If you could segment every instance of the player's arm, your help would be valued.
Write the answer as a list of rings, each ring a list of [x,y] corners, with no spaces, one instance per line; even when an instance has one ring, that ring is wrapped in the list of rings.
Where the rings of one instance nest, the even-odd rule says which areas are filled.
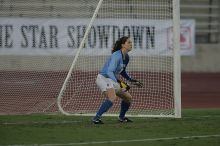
[[[126,71],[126,67],[129,62],[129,57],[127,54],[126,59],[127,62],[126,65],[122,72],[119,74],[131,83],[131,84],[136,86],[139,87],[143,87],[143,83],[137,80],[132,78],[128,75]]]
[[[122,76],[122,77],[129,81],[130,80],[132,79],[127,73],[125,69],[119,74]]]
[[[120,74],[122,77],[129,81],[130,79],[131,81],[131,77],[127,74],[126,69],[128,62],[129,64],[129,60],[130,60],[128,55],[126,55],[125,58],[125,66],[121,73]]]
[[[121,75],[133,85],[134,85],[141,88],[142,86],[143,88],[143,83],[137,80],[132,78],[126,73],[125,68],[121,73]]]
[[[143,87],[143,83],[135,79],[132,79],[128,81],[131,83],[131,84],[136,86],[140,88]]]

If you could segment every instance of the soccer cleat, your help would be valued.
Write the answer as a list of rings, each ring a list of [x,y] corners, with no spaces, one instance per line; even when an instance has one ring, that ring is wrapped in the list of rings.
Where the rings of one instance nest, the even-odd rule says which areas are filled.
[[[119,116],[119,122],[124,123],[126,123],[133,122],[133,121],[127,118],[128,117],[120,118]]]
[[[94,124],[104,124],[101,119],[95,118],[93,118],[92,121]]]

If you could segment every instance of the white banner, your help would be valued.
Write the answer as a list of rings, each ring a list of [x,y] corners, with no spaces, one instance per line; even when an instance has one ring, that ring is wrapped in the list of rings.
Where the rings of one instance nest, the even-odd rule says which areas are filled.
[[[31,18],[0,18],[0,55],[74,55],[81,42],[86,26],[88,23],[89,19],[53,19]],[[155,55],[153,54],[170,55],[172,52],[172,22],[164,20],[142,20],[138,19],[135,21],[132,19],[111,19],[97,19],[93,25],[86,41],[84,48],[81,53],[83,55],[106,55],[110,54],[112,46],[117,39],[125,35],[129,35],[133,42],[133,50],[131,51],[131,55],[140,56]],[[194,47],[195,43],[194,39],[195,37],[195,22],[192,20],[183,20],[181,23],[181,35],[180,39],[181,43],[181,55],[193,55],[195,51]]]

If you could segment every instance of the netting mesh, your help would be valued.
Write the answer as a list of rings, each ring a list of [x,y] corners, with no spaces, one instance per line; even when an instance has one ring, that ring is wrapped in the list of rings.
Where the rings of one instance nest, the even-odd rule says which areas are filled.
[[[130,57],[130,62],[126,70],[130,76],[143,82],[143,88],[132,87],[130,91],[132,98],[132,105],[128,114],[137,115],[174,115],[174,107],[173,66],[174,62],[172,49],[165,49],[164,45],[169,41],[166,34],[172,27],[172,0],[104,0],[88,36],[74,68],[63,92],[61,103],[62,108],[67,112],[74,113],[95,113],[104,99],[95,83],[96,77],[99,71],[107,58],[111,53],[111,48],[114,42],[120,37],[125,35],[130,36],[133,43],[133,50],[129,53]],[[63,84],[73,60],[75,52],[79,46],[88,25],[99,1],[95,0],[33,0],[29,1],[21,0],[2,0],[0,4],[0,16],[10,18],[25,18],[33,20],[41,18],[45,26],[50,19],[57,19],[53,22],[63,23],[71,23],[68,28],[69,36],[66,41],[73,51],[69,55],[57,54],[53,55],[15,54],[1,54],[0,61],[0,85],[1,91],[0,114],[28,113],[57,112],[57,97]],[[32,46],[35,44],[37,49],[41,45],[45,48],[51,45],[49,43],[45,46],[43,38],[34,42],[32,37]],[[118,99],[108,113],[118,113],[120,106],[120,99]],[[57,39],[61,39],[65,40],[66,35],[58,35]],[[5,42],[2,38],[1,48],[4,48]],[[57,47],[53,42],[52,49]],[[2,29],[5,25],[1,23]]]

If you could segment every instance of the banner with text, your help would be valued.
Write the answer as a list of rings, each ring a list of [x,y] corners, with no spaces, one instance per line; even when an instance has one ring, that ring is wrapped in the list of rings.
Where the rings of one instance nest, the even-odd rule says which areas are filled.
[[[0,18],[0,55],[74,55],[79,46],[85,32],[86,27],[90,19],[57,19],[35,18]],[[172,42],[173,38],[172,27],[172,22],[167,20],[143,20],[137,19],[136,21],[128,19],[106,19],[97,19],[93,25],[81,53],[83,55],[108,55],[111,53],[111,49],[114,43],[119,37],[125,36],[130,36],[133,43],[133,49],[130,54],[137,56],[160,55],[171,55],[173,51]],[[192,20],[181,20],[180,39],[181,55],[194,55],[195,49],[195,22]]]

